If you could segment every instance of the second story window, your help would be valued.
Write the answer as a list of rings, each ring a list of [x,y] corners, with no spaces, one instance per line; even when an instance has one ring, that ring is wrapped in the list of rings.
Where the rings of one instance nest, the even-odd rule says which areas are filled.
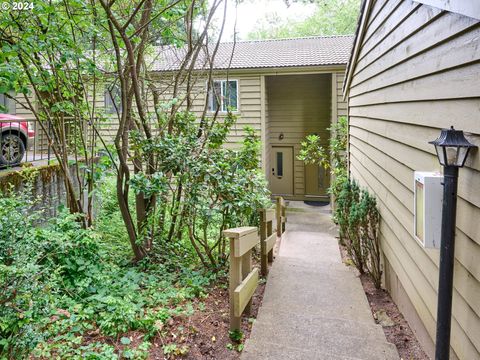
[[[120,114],[122,110],[121,91],[119,85],[109,85],[105,90],[104,104],[105,112],[111,114],[117,114],[117,109]]]
[[[234,111],[238,110],[238,80],[214,80],[213,85],[210,90],[208,96],[208,110],[212,112],[216,112],[218,108],[220,112]]]

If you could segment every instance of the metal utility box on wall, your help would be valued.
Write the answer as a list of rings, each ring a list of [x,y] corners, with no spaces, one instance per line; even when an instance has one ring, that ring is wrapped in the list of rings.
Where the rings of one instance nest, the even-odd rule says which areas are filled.
[[[414,176],[414,233],[415,237],[424,248],[440,248],[441,233],[442,213],[443,189],[443,175],[439,173],[429,172],[423,172],[415,171]]]

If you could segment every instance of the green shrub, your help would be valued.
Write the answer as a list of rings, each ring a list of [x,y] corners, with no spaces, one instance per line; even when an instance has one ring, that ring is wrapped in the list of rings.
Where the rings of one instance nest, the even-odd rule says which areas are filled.
[[[376,199],[369,194],[367,190],[361,190],[357,183],[349,180],[344,183],[337,199],[337,205],[335,209],[335,217],[339,225],[343,243],[351,260],[362,275],[366,271],[372,279],[376,287],[380,288],[382,274],[380,260],[379,227],[380,216],[376,204]]]
[[[158,327],[174,315],[191,313],[190,299],[205,296],[206,288],[217,275],[205,271],[187,258],[171,254],[168,260],[161,263],[146,261],[134,265],[131,263],[128,240],[115,239],[100,230],[111,231],[112,227],[106,225],[114,219],[120,219],[118,212],[108,201],[101,202],[106,207],[99,210],[98,225],[90,229],[83,229],[76,217],[63,210],[58,216],[42,227],[35,227],[35,220],[43,214],[31,210],[32,202],[25,193],[18,196],[0,196],[0,358],[25,358],[30,354],[46,358],[97,358],[114,359],[120,357],[114,347],[100,342],[87,342],[86,334],[97,329],[99,336],[112,337],[112,341],[131,330],[141,331],[144,335],[144,349],[148,348],[148,340],[159,332]],[[125,348],[122,357],[143,358],[146,350]],[[125,248],[121,251],[112,251],[112,241],[115,249]],[[111,183],[106,181],[105,186],[110,187]]]

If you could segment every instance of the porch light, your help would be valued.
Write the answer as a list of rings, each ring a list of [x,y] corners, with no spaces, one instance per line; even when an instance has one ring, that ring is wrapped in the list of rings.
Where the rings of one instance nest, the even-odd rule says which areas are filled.
[[[459,130],[455,130],[453,126],[449,129],[442,129],[439,137],[436,140],[428,142],[434,145],[436,150],[439,161],[442,166],[448,166],[463,167],[466,159],[471,148],[475,148],[476,146],[470,143],[464,136],[463,131]]]
[[[442,129],[440,136],[435,141],[430,141],[435,147],[440,164],[444,167],[443,190],[442,218],[440,252],[439,280],[435,351],[435,360],[449,360],[451,325],[452,295],[453,282],[456,217],[457,190],[458,178],[458,169],[464,165],[470,149],[478,147],[469,142],[464,136],[463,131],[457,129],[456,131],[453,126],[449,129]]]

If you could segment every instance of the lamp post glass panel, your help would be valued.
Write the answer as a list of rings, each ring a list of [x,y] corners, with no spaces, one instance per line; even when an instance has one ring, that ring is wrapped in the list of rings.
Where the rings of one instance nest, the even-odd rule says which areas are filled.
[[[454,262],[455,229],[456,225],[456,209],[458,174],[458,168],[463,167],[470,150],[477,147],[470,143],[464,136],[463,131],[459,130],[455,130],[453,126],[449,129],[442,129],[440,136],[435,141],[430,141],[435,147],[440,164],[444,167],[444,184],[442,215],[439,280],[437,315],[436,344],[435,360],[449,360],[451,321],[452,295]]]

